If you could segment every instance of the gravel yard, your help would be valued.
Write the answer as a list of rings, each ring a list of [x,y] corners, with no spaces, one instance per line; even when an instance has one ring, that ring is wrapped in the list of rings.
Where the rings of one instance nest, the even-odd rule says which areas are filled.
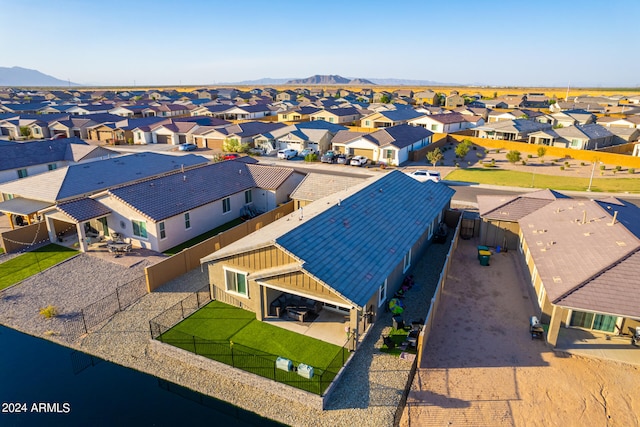
[[[382,342],[381,335],[387,333],[391,324],[391,313],[385,313],[372,328],[356,354],[348,370],[342,378],[324,411],[313,410],[304,405],[290,401],[209,371],[193,368],[188,360],[168,359],[149,350],[149,320],[198,289],[207,284],[207,275],[197,269],[167,284],[154,293],[146,295],[124,311],[117,314],[99,329],[70,344],[59,333],[63,332],[61,321],[68,315],[114,291],[115,287],[143,274],[143,268],[153,261],[145,261],[128,269],[83,253],[61,264],[0,293],[0,323],[30,334],[47,338],[116,363],[136,369],[231,403],[272,419],[291,425],[318,426],[371,426],[392,425],[395,414],[411,368],[411,362],[379,351]],[[432,245],[412,271],[417,281],[406,299],[406,318],[424,318],[440,269],[436,260],[444,260],[449,245]],[[38,309],[50,304],[57,306],[61,315],[57,319],[45,320],[38,314]]]

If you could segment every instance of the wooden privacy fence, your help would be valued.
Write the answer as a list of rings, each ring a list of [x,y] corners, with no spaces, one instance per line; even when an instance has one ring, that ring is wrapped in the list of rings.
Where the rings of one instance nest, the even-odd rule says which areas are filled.
[[[159,287],[168,282],[200,266],[200,259],[273,222],[293,212],[293,200],[273,210],[246,221],[241,224],[180,252],[156,264],[145,268],[145,273],[148,292],[152,292]]]
[[[443,289],[445,285],[452,258],[454,253],[457,248],[463,215],[459,215],[453,238],[451,242],[451,246],[448,253],[433,296],[431,300],[430,305],[423,328],[418,338],[418,345],[417,343],[418,353],[416,359],[419,364],[422,359],[422,354],[424,349],[424,345],[428,340],[430,334],[435,320],[435,316],[439,306]]]
[[[4,249],[6,253],[10,253],[17,252],[28,249],[32,246],[49,240],[48,231],[45,222],[39,222],[34,224],[23,226],[0,234],[0,246]]]

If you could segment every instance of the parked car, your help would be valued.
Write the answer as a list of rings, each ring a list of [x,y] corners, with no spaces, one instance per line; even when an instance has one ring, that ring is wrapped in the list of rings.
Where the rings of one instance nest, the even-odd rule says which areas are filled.
[[[316,151],[312,148],[305,148],[300,152],[300,156],[304,158],[308,155],[311,154],[316,154]]]
[[[188,143],[181,143],[183,144],[179,144],[178,149],[180,151],[193,151],[197,149],[197,145],[196,144]]]
[[[440,182],[441,178],[440,172],[432,170],[417,170],[408,174],[408,175],[419,181],[423,182],[428,181]]]
[[[356,156],[351,159],[350,164],[352,166],[363,166],[367,164],[368,160],[369,159],[365,156]]]
[[[224,159],[222,160],[231,160],[239,158],[241,156],[237,153],[226,153],[228,154],[224,154],[222,158]]]
[[[321,160],[322,163],[335,163],[337,159],[337,154],[333,151],[328,151],[322,155]]]
[[[349,165],[351,161],[353,158],[353,156],[345,154],[339,154],[337,157],[337,163],[340,164]]]
[[[296,157],[298,153],[296,150],[290,149],[284,149],[278,151],[277,156],[280,159],[290,159]]]

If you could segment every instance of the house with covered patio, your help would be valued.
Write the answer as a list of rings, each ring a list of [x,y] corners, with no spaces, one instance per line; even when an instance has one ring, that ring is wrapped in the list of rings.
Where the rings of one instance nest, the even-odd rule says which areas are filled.
[[[254,312],[259,321],[273,321],[277,327],[283,320],[305,324],[324,312],[337,314],[340,322],[345,318],[355,346],[384,309],[386,303],[399,288],[408,270],[429,244],[433,233],[449,205],[454,190],[433,182],[420,183],[397,170],[337,192],[308,204],[289,215],[201,259],[201,263],[207,266],[212,294],[215,299]]]

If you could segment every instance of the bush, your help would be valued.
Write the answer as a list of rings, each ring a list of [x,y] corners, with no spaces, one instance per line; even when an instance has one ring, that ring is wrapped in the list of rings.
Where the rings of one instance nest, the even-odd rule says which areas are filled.
[[[553,166],[557,163],[555,161],[551,161],[551,165]]]
[[[601,171],[605,171],[606,169],[606,165],[601,165],[600,168]]]
[[[40,309],[39,314],[43,316],[45,319],[49,319],[56,316],[57,314],[57,309],[55,306],[49,305],[47,307]]]
[[[615,170],[616,172],[621,171],[622,167],[620,166],[615,166]]]
[[[509,162],[514,164],[521,160],[521,154],[519,151],[515,150],[510,150],[506,155],[506,157]]]
[[[491,159],[491,165],[492,167],[495,166],[495,159]]]
[[[629,174],[635,174],[635,169],[633,168],[629,168],[628,171]]]
[[[560,166],[560,170],[565,170],[565,166]]]
[[[528,158],[530,159],[534,157],[533,156],[532,154],[528,154],[527,157]]]
[[[309,153],[311,154],[307,154],[304,159],[305,162],[316,162],[318,161],[318,157],[317,154],[313,153]]]
[[[583,162],[580,163],[581,166],[585,166],[585,163]]]
[[[488,168],[490,168],[495,167],[490,163],[482,163],[483,167]]]
[[[483,154],[479,152],[477,152],[476,155],[480,160],[483,156]]]
[[[527,164],[526,160],[522,160],[522,165],[526,165]]]
[[[569,166],[569,162],[567,161],[565,161],[564,164],[565,166]]]

